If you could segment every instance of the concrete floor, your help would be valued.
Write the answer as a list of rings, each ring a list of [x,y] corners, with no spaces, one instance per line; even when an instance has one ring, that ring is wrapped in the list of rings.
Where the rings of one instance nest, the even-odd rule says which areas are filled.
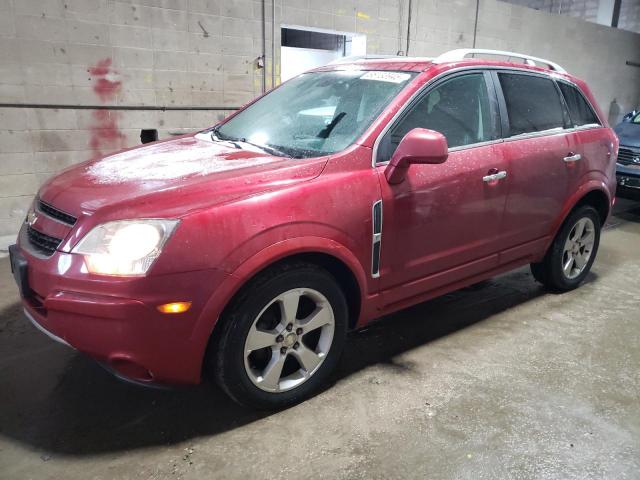
[[[333,385],[315,398],[280,413],[256,413],[238,408],[211,385],[175,391],[147,390],[119,383],[88,359],[49,340],[23,319],[6,259],[0,260],[0,478],[54,479],[169,478],[301,478],[556,479],[640,479],[640,204],[621,201],[601,244],[599,255],[587,283],[576,291],[561,295],[546,293],[524,269],[400,312],[352,336]]]

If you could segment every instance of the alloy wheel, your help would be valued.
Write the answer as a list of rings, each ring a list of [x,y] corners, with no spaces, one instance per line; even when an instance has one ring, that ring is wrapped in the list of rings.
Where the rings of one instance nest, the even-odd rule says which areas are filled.
[[[587,217],[583,217],[577,221],[571,230],[565,242],[562,258],[562,270],[566,278],[573,280],[578,277],[584,270],[592,254],[595,242],[595,227],[593,221]]]
[[[297,387],[309,379],[318,369],[328,354],[334,337],[335,321],[333,310],[330,303],[324,295],[317,291],[309,288],[297,288],[285,292],[270,301],[257,316],[248,332],[245,342],[244,355],[245,371],[254,385],[267,392],[283,392]]]

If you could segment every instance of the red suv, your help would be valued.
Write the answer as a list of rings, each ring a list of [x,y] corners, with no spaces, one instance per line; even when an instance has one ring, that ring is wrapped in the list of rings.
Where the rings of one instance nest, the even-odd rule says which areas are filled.
[[[118,376],[138,383],[195,384],[206,369],[235,401],[257,408],[279,407],[301,400],[324,383],[340,357],[348,330],[361,327],[373,319],[529,263],[536,280],[556,290],[574,289],[585,278],[596,256],[601,228],[613,204],[618,141],[586,85],[552,62],[507,52],[456,50],[435,59],[390,58],[364,59],[320,68],[291,79],[207,131],[135,148],[69,168],[47,182],[41,189],[11,251],[11,262],[28,318],[44,333],[98,360]],[[465,57],[484,54],[522,59],[520,64]]]

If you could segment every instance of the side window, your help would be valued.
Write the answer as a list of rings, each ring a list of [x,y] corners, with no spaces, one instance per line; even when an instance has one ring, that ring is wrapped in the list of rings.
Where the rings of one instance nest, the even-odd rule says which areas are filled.
[[[554,83],[551,79],[537,76],[522,74],[499,73],[500,84],[505,98],[510,127],[510,136],[528,133],[543,131],[564,126],[564,114],[561,99]]]
[[[411,130],[415,128],[422,128],[434,130],[444,134],[447,139],[449,147],[455,147],[496,139],[494,124],[492,119],[486,82],[483,73],[475,73],[455,77],[442,83],[431,90],[416,103],[387,133],[379,145],[377,162],[389,161],[403,137]]]
[[[590,124],[600,124],[596,116],[580,92],[574,87],[563,82],[558,82],[558,83],[568,107],[571,120],[574,126],[578,126]]]

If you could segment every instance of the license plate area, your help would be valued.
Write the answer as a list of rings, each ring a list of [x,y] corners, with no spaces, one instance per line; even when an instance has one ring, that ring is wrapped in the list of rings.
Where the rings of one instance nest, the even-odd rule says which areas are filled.
[[[640,189],[640,177],[635,177],[620,175],[618,175],[617,180],[618,185],[624,187],[632,188],[636,188]]]
[[[21,296],[26,297],[31,297],[31,290],[28,281],[28,265],[27,261],[19,251],[16,245],[11,245],[9,248],[9,252],[11,269],[14,279],[18,287]]]

